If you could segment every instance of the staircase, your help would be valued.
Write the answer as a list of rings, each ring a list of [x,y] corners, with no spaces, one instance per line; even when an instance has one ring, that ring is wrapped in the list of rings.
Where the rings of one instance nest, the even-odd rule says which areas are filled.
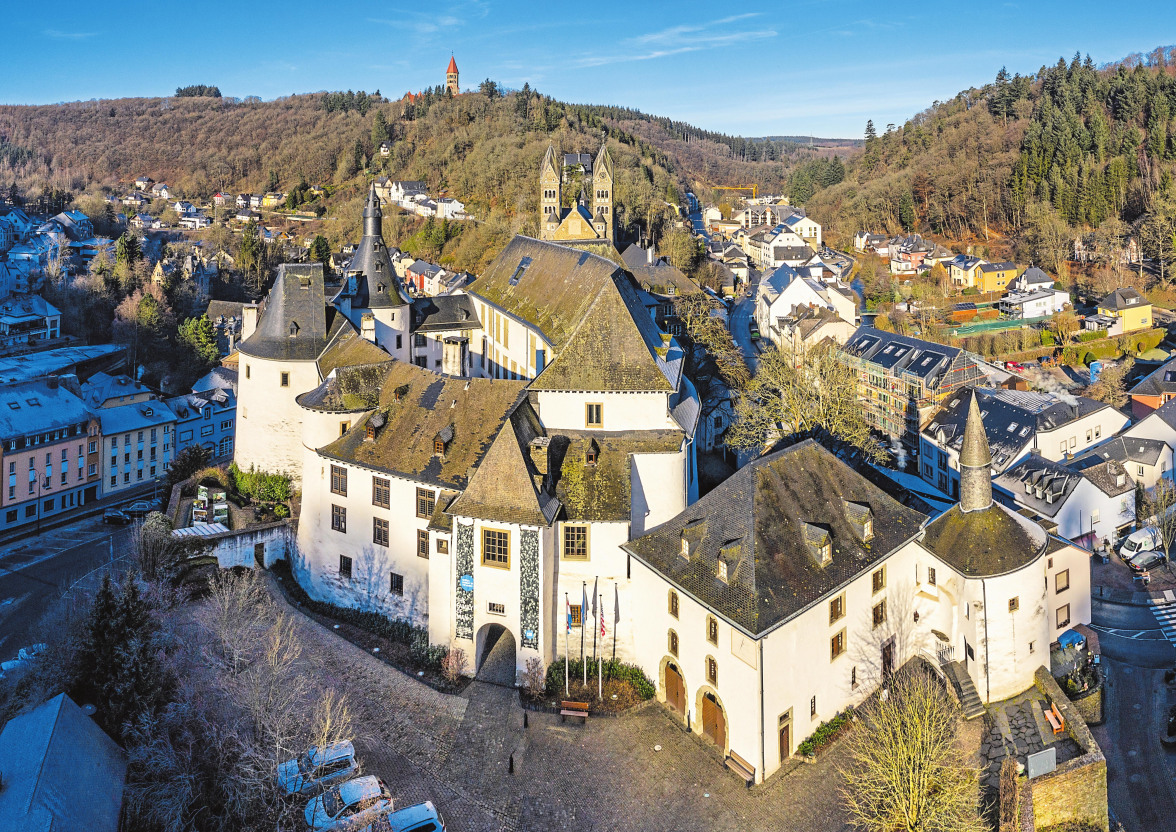
[[[973,719],[985,713],[985,707],[976,690],[972,680],[963,664],[958,661],[943,664],[943,669],[955,688],[965,719]]]

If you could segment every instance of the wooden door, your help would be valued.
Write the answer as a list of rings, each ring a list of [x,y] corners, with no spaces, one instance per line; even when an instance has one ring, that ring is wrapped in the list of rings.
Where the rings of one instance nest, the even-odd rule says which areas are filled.
[[[720,706],[711,695],[707,694],[703,699],[702,710],[704,734],[709,738],[721,749],[725,749],[726,730],[725,717]]]
[[[891,640],[882,646],[882,669],[884,677],[888,676],[894,671],[894,642]]]
[[[786,723],[779,727],[779,750],[781,764],[789,758],[791,752],[790,737],[790,723]]]
[[[675,665],[668,663],[665,673],[666,701],[684,720],[686,711],[686,702],[684,680]]]

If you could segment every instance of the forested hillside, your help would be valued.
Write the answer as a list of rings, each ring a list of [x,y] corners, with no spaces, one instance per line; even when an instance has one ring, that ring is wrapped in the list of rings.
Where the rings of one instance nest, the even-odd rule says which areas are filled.
[[[607,136],[616,169],[617,215],[623,237],[660,236],[670,216],[665,202],[677,203],[684,189],[744,180],[778,192],[786,187],[792,167],[825,153],[783,141],[750,142],[621,108],[563,104],[528,88],[504,95],[489,81],[477,92],[450,98],[438,88],[398,101],[362,92],[299,95],[268,102],[210,97],[92,101],[43,106],[0,106],[0,186],[32,197],[47,188],[74,195],[123,188],[140,174],[169,183],[175,196],[200,199],[216,192],[306,191],[300,185],[325,186],[328,193],[311,206],[327,214],[324,230],[335,244],[356,237],[359,231],[361,195],[366,182],[377,176],[425,180],[433,194],[444,192],[464,202],[480,223],[429,235],[436,256],[457,267],[478,270],[514,232],[537,232],[537,168],[549,142],[564,152],[596,152]],[[399,242],[418,233],[420,222],[403,216],[390,222],[389,232]],[[376,149],[383,140],[391,141],[391,157],[382,159]]]
[[[876,133],[871,122],[867,129],[864,152],[849,164],[844,183],[819,191],[809,203],[810,212],[842,241],[859,228],[890,231],[919,230],[989,249],[991,254],[1011,256],[1059,268],[1076,235],[1087,234],[1101,256],[1110,257],[1129,231],[1140,237],[1147,253],[1170,261],[1176,212],[1171,179],[1176,161],[1176,49],[1165,48],[1100,69],[1078,55],[1024,77],[1002,71],[992,83],[962,92],[950,101],[938,103],[905,123]]]

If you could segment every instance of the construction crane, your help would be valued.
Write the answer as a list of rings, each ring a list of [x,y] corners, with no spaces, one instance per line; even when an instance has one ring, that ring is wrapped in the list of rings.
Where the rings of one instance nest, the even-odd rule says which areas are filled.
[[[714,190],[751,190],[753,195],[752,199],[756,199],[758,195],[758,185],[754,184],[741,186],[714,186]]]

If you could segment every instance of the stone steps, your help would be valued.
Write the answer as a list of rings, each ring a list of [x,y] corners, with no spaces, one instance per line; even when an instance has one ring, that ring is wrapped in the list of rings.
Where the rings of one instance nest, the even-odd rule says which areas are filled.
[[[944,670],[953,683],[960,701],[962,711],[965,719],[973,719],[985,713],[985,707],[976,690],[972,680],[966,669],[961,662],[957,661],[944,665]]]

